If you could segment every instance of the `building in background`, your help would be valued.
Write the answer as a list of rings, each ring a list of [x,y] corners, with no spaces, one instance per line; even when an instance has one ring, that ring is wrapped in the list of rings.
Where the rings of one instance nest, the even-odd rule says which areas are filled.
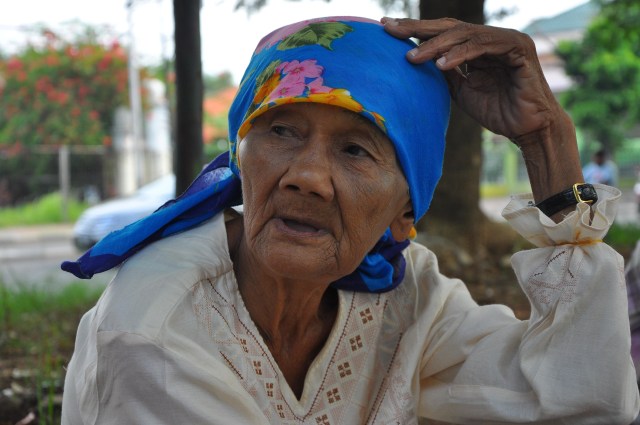
[[[133,133],[131,112],[129,108],[122,106],[115,111],[114,119],[112,163],[114,167],[111,178],[106,182],[107,192],[106,197],[122,196],[131,194],[142,185],[156,180],[172,172],[172,157],[170,112],[164,83],[156,79],[148,79],[143,82],[145,89],[147,106],[143,123],[143,140],[136,140]]]
[[[546,78],[553,92],[557,94],[563,92],[571,86],[572,82],[569,77],[565,74],[562,60],[555,53],[555,49],[560,41],[574,41],[582,39],[584,33],[589,24],[599,11],[598,5],[593,1],[588,1],[583,4],[553,17],[534,20],[521,31],[531,36],[536,45],[537,53]]]

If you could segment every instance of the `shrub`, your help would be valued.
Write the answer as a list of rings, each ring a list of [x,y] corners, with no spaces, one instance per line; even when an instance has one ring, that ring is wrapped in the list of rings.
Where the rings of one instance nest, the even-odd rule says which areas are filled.
[[[57,145],[65,144],[86,145],[110,144],[110,134],[115,107],[128,103],[128,74],[126,53],[116,40],[106,45],[98,42],[95,31],[86,28],[83,33],[75,36],[73,40],[65,40],[47,29],[42,32],[43,41],[28,46],[20,53],[0,61],[0,144],[14,152],[19,152],[22,146]]]

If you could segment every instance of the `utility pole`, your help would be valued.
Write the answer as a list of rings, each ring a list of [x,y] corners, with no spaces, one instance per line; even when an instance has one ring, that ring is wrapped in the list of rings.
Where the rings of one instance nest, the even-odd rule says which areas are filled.
[[[129,80],[129,97],[130,103],[131,125],[135,171],[136,187],[139,187],[146,183],[144,169],[144,143],[142,123],[142,107],[140,91],[140,79],[135,46],[135,39],[133,31],[133,14],[134,0],[127,0],[128,22],[129,48],[128,68]]]

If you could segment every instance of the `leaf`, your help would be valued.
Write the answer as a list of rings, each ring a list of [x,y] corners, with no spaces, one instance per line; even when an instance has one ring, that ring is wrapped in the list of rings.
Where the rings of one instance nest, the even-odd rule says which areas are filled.
[[[286,50],[308,45],[318,44],[327,49],[332,51],[331,44],[334,40],[342,37],[346,34],[353,31],[353,28],[341,22],[323,22],[319,23],[312,23],[293,34],[289,35],[278,44],[277,50]]]
[[[273,75],[276,69],[280,64],[282,60],[275,60],[266,67],[256,79],[255,87],[258,89]]]

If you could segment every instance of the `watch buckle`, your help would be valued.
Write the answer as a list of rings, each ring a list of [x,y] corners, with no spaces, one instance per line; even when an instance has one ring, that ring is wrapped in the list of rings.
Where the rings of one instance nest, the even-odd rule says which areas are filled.
[[[578,203],[582,202],[585,203],[589,204],[593,203],[593,200],[583,200],[580,195],[579,185],[580,186],[584,184],[585,183],[577,183],[573,185],[573,189],[574,195]]]

